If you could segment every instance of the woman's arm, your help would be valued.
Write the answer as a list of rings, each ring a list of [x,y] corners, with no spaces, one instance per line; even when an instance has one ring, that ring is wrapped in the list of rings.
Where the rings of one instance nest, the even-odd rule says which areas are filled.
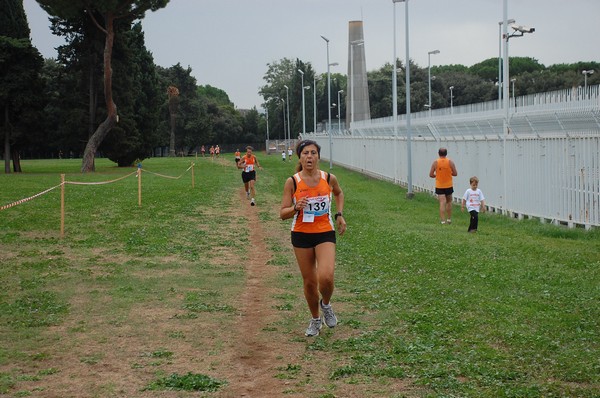
[[[280,211],[280,218],[283,220],[291,218],[295,215],[297,211],[295,206],[293,202],[293,193],[294,195],[293,188],[294,190],[293,184],[292,177],[289,177],[284,184],[284,188],[281,206]]]
[[[341,235],[343,235],[346,229],[346,222],[343,213],[345,201],[344,198],[344,194],[335,175],[330,174],[330,183],[334,197],[335,204],[337,213],[341,213],[335,220],[337,232]]]

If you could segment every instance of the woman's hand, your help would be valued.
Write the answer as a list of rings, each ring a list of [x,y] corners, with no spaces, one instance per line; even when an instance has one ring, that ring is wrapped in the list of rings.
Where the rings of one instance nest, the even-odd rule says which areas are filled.
[[[303,209],[308,203],[308,197],[306,196],[302,197],[296,202],[295,208],[297,212]]]
[[[341,215],[337,217],[336,223],[337,231],[340,235],[341,237],[345,232],[347,226],[343,215]]]

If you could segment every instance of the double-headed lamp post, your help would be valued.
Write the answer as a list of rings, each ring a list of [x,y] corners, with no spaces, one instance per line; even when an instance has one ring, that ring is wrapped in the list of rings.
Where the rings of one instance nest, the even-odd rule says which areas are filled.
[[[428,52],[428,102],[429,114],[431,117],[432,102],[431,81],[431,64],[430,59],[432,54],[438,54],[441,52],[438,50],[433,50]]]
[[[306,127],[305,112],[305,108],[304,83],[303,79],[304,77],[304,73],[302,70],[298,69],[298,71],[301,75],[302,95],[302,102],[303,122],[303,137],[305,136],[306,132]]]
[[[502,100],[501,102],[502,94],[502,32],[502,28],[504,21],[499,21],[499,45],[498,68],[498,104],[499,102],[498,108],[501,109],[502,107]],[[515,19],[510,19],[506,21],[509,25],[515,22]]]
[[[535,32],[535,28],[511,24],[513,31],[510,35],[508,32],[508,0],[503,0],[503,34],[502,36],[504,44],[503,49],[503,102],[504,111],[503,132],[503,181],[502,210],[503,214],[507,214],[508,210],[507,206],[508,180],[507,171],[506,140],[510,131],[508,87],[509,77],[509,56],[508,51],[509,39],[515,37],[521,37],[526,33],[531,33]]]
[[[593,68],[592,70],[583,70],[582,73],[584,76],[584,89],[587,94],[587,76],[593,74],[594,72]]]
[[[330,67],[331,65],[329,61],[329,39],[321,35],[321,38],[326,42],[327,52],[327,79],[328,89],[327,87],[328,95],[328,99],[327,103],[328,109],[328,124],[327,128],[329,137],[329,165],[331,170],[333,168],[332,155],[332,143],[331,120],[331,82]]]
[[[338,94],[338,135],[341,131],[341,94],[345,91],[343,90],[339,90],[337,94]]]

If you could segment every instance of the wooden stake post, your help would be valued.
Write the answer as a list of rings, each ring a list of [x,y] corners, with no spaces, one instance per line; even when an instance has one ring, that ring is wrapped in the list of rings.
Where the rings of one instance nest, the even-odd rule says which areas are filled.
[[[61,212],[60,219],[60,239],[64,238],[65,216],[65,174],[61,174],[61,209],[60,214]]]
[[[141,207],[142,203],[142,165],[140,162],[138,165],[138,171],[137,175],[138,179],[138,206]]]

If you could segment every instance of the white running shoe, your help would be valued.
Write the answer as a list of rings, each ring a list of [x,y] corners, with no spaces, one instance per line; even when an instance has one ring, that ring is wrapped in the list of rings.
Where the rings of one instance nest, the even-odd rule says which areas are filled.
[[[251,200],[251,206],[255,206],[256,205],[255,200],[253,197]]]
[[[336,326],[338,321],[332,308],[331,305],[325,306],[323,304],[321,299],[320,304],[320,306],[323,314],[323,318],[326,325],[330,328],[332,328]]]
[[[319,317],[318,319],[311,319],[311,320],[307,329],[306,328],[305,336],[310,337],[314,336],[318,336],[320,331],[322,327],[322,321]]]

